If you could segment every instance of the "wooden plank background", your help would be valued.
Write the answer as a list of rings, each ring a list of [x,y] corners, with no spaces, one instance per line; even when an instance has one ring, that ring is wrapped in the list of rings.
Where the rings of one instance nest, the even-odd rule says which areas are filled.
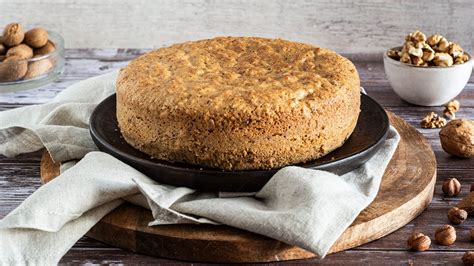
[[[326,0],[315,1],[275,0],[187,0],[183,1],[165,0],[86,0],[78,1],[56,0],[0,0],[0,26],[15,21],[22,22],[28,28],[39,25],[58,32],[64,36],[67,48],[151,48],[189,40],[214,37],[220,35],[236,35],[278,37],[316,44],[343,53],[380,53],[388,48],[399,45],[408,32],[419,29],[430,34],[438,32],[459,43],[469,51],[474,51],[473,28],[474,0],[399,1],[367,1],[345,0],[332,1]]]

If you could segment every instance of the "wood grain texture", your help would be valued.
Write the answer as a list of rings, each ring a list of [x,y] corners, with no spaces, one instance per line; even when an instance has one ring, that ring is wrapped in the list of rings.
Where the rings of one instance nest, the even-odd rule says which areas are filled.
[[[256,234],[226,226],[204,225],[172,225],[149,227],[148,223],[153,219],[149,210],[129,204],[124,204],[105,217],[89,231],[88,236],[100,241],[135,252],[167,258],[191,261],[227,263],[244,262],[260,262],[279,261],[312,258],[313,254],[302,249]],[[329,251],[333,253],[355,247],[380,238],[400,228],[416,217],[428,206],[432,199],[436,178],[436,163],[433,151],[423,136],[399,117],[389,113],[391,125],[397,129],[401,137],[399,146],[385,172],[379,192],[374,200],[366,209],[362,211],[352,224],[340,237]],[[46,150],[41,161],[41,181],[46,183],[59,174],[59,164],[54,163]]]
[[[430,33],[438,32],[459,43],[468,50],[473,51],[474,46],[472,13],[474,13],[474,4],[471,0],[424,1],[361,1],[349,0],[339,1],[321,0],[317,1],[307,0],[300,1],[284,0],[228,0],[224,1],[190,0],[181,1],[165,0],[156,1],[152,0],[129,1],[125,0],[93,0],[75,1],[53,0],[1,0],[1,8],[12,12],[1,12],[0,25],[15,21],[23,22],[27,28],[40,25],[57,32],[64,36],[67,48],[79,48],[158,47],[179,42],[225,35],[246,36],[278,37],[330,47],[338,52],[381,52],[389,48],[399,45],[406,34],[417,29]]]
[[[438,137],[438,129],[421,129],[419,123],[425,113],[431,111],[442,112],[442,107],[425,108],[413,106],[402,101],[391,89],[385,76],[381,57],[363,54],[346,55],[354,62],[361,78],[361,82],[368,92],[373,97],[389,110],[401,117],[425,136],[433,148],[438,165],[438,176],[433,199],[427,210],[415,219],[400,229],[380,239],[349,250],[329,255],[323,260],[314,259],[306,260],[305,263],[357,265],[365,264],[380,265],[389,263],[395,265],[406,265],[410,260],[416,265],[459,265],[464,251],[474,249],[474,243],[469,242],[469,231],[474,225],[474,219],[470,218],[461,225],[456,226],[458,241],[450,247],[441,246],[433,242],[429,252],[415,253],[406,250],[406,240],[413,231],[422,231],[434,240],[434,231],[436,227],[449,222],[446,216],[447,211],[469,192],[470,183],[474,183],[474,159],[464,160],[452,157],[441,150]],[[46,102],[68,86],[80,80],[96,75],[106,73],[124,65],[130,60],[148,49],[66,49],[66,71],[59,81],[44,87],[20,93],[0,94],[0,111],[32,104]],[[36,152],[12,158],[0,157],[0,218],[5,216],[16,207],[41,185],[38,177],[40,173],[39,164],[41,153]],[[112,247],[88,237],[83,237],[72,248],[60,262],[67,264],[102,263],[109,264],[154,264],[163,263],[177,265],[190,264],[141,255]],[[470,82],[458,97],[462,105],[460,117],[474,119],[474,76],[471,76]],[[452,198],[445,198],[441,190],[441,186],[444,180],[450,177],[457,177],[463,185],[460,196]]]

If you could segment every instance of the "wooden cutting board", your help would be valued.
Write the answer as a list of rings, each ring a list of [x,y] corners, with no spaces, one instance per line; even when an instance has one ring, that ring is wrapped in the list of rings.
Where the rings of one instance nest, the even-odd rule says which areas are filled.
[[[263,236],[227,226],[205,225],[169,225],[149,227],[146,225],[153,219],[150,211],[140,207],[125,203],[107,215],[87,233],[88,237],[134,252],[162,257],[182,260],[206,262],[266,262],[309,258],[315,255],[300,248]],[[421,213],[431,202],[436,179],[436,162],[434,154],[426,139],[414,128],[396,115],[389,113],[391,123],[401,135],[401,140],[396,152],[385,172],[378,195],[375,199],[356,219],[332,247],[330,252],[336,252],[358,246],[380,238],[402,227]],[[45,183],[59,175],[59,165],[53,161],[46,151],[41,162],[41,179]]]

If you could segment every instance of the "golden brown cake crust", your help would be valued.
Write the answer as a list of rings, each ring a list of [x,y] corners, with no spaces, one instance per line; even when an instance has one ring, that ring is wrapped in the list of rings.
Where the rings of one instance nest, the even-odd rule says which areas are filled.
[[[276,39],[245,37],[220,37],[214,39],[183,43],[152,51],[134,60],[120,72],[117,82],[117,115],[119,126],[126,141],[136,148],[156,158],[173,161],[182,161],[205,166],[226,169],[252,169],[273,168],[306,161],[320,157],[340,146],[354,130],[360,108],[359,79],[355,66],[347,59],[329,50],[305,44]]]

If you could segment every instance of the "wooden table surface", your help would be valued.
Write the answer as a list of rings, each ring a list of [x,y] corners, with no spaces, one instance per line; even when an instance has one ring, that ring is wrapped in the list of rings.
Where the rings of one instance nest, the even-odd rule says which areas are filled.
[[[474,244],[469,242],[469,229],[474,226],[474,219],[469,219],[461,225],[457,226],[458,240],[454,245],[447,247],[433,244],[429,251],[418,253],[406,251],[406,240],[413,231],[422,231],[433,239],[435,228],[448,222],[446,214],[449,208],[457,203],[461,197],[467,194],[471,183],[474,183],[474,159],[463,160],[454,158],[443,152],[440,146],[437,129],[421,129],[419,123],[426,113],[431,111],[442,112],[442,107],[418,107],[405,103],[392,91],[384,73],[381,55],[347,55],[356,65],[360,75],[362,84],[368,93],[386,108],[403,118],[423,133],[431,144],[436,155],[438,166],[438,177],[433,200],[428,209],[413,221],[397,231],[381,239],[350,250],[327,256],[324,260],[306,260],[301,262],[328,264],[372,264],[377,265],[390,263],[405,265],[411,262],[415,264],[461,264],[461,257],[466,250],[474,250]],[[147,50],[123,49],[66,49],[66,70],[61,79],[53,84],[37,89],[18,93],[0,94],[0,111],[32,104],[43,103],[49,100],[62,90],[77,81],[108,72],[126,65],[128,61]],[[40,186],[39,172],[40,152],[18,156],[14,158],[7,158],[0,156],[0,218],[4,217]],[[136,254],[103,244],[84,236],[60,261],[66,263],[135,263],[153,264],[158,263],[185,264],[182,262],[162,259]],[[461,102],[461,108],[457,115],[459,117],[474,119],[474,77],[471,76],[469,83],[457,99]],[[449,177],[457,177],[463,186],[460,196],[455,198],[445,198],[441,191],[442,182]]]

